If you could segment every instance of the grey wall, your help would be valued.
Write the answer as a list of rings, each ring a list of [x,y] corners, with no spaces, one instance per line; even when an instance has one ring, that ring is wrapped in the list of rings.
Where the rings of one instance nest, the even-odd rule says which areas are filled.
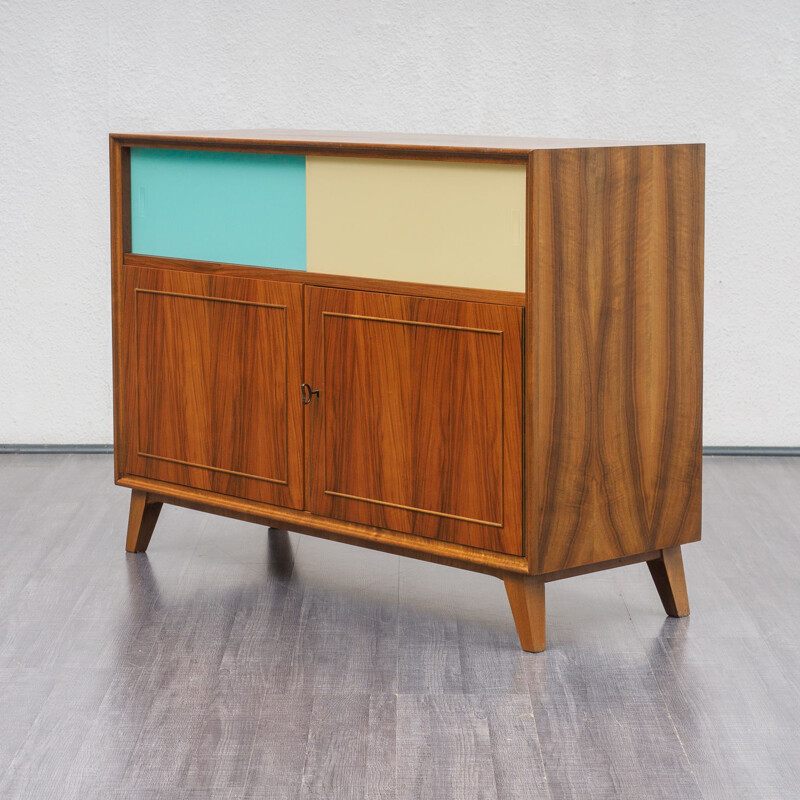
[[[683,2],[524,2],[360,1],[283,3],[229,0],[53,3],[40,0],[0,0],[0,442],[108,442],[111,438],[107,151],[107,131],[269,126],[706,141],[707,147],[707,224],[705,442],[711,445],[800,445],[800,336],[796,310],[800,296],[800,155],[795,140],[800,120],[800,5],[791,0]]]

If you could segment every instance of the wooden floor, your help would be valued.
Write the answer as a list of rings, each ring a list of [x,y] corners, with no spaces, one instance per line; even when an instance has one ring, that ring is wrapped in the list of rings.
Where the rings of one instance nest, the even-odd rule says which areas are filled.
[[[693,616],[681,620],[665,618],[645,564],[548,585],[548,652],[538,655],[521,652],[500,580],[292,534],[268,538],[266,528],[165,507],[147,555],[124,554],[128,492],[113,486],[111,456],[0,456],[0,798],[14,798],[403,798],[445,800],[452,798],[795,798],[800,781],[800,459],[706,458],[704,542],[683,548]]]

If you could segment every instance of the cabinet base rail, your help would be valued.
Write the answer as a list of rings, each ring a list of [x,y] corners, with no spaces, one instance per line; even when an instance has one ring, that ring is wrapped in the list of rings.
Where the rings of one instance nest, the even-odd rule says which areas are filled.
[[[681,549],[679,545],[547,574],[533,575],[475,563],[459,563],[454,559],[432,557],[427,554],[428,559],[471,570],[485,572],[503,580],[521,647],[526,652],[543,652],[546,647],[546,619],[545,584],[552,581],[641,562],[646,562],[665,611],[670,617],[686,617],[690,612]],[[132,488],[127,532],[126,549],[128,553],[145,553],[149,544],[162,507],[165,502],[269,525],[271,534],[282,529],[252,515],[209,507],[137,488]],[[376,548],[398,553],[397,548],[387,546]],[[303,530],[308,534],[321,535],[319,531]],[[415,557],[415,553],[405,552],[400,554]]]

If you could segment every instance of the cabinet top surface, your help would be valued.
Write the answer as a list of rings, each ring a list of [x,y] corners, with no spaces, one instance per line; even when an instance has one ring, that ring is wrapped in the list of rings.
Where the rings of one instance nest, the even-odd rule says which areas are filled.
[[[668,143],[657,142],[491,136],[426,134],[391,132],[375,132],[274,129],[251,129],[247,130],[179,131],[165,132],[112,133],[111,137],[126,145],[187,144],[256,147],[274,145],[280,147],[318,148],[329,151],[339,149],[343,151],[364,149],[381,150],[432,151],[494,154],[501,157],[524,156],[535,150],[651,145]]]

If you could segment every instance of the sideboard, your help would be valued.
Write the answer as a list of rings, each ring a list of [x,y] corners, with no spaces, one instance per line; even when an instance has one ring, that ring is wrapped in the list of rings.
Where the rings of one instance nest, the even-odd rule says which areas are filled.
[[[646,561],[667,615],[689,614],[680,547],[701,537],[701,480],[704,145],[263,130],[110,135],[115,471],[116,483],[132,490],[126,550],[146,550],[163,502],[495,575],[504,581],[522,648],[531,652],[545,649],[545,583],[593,571]]]

